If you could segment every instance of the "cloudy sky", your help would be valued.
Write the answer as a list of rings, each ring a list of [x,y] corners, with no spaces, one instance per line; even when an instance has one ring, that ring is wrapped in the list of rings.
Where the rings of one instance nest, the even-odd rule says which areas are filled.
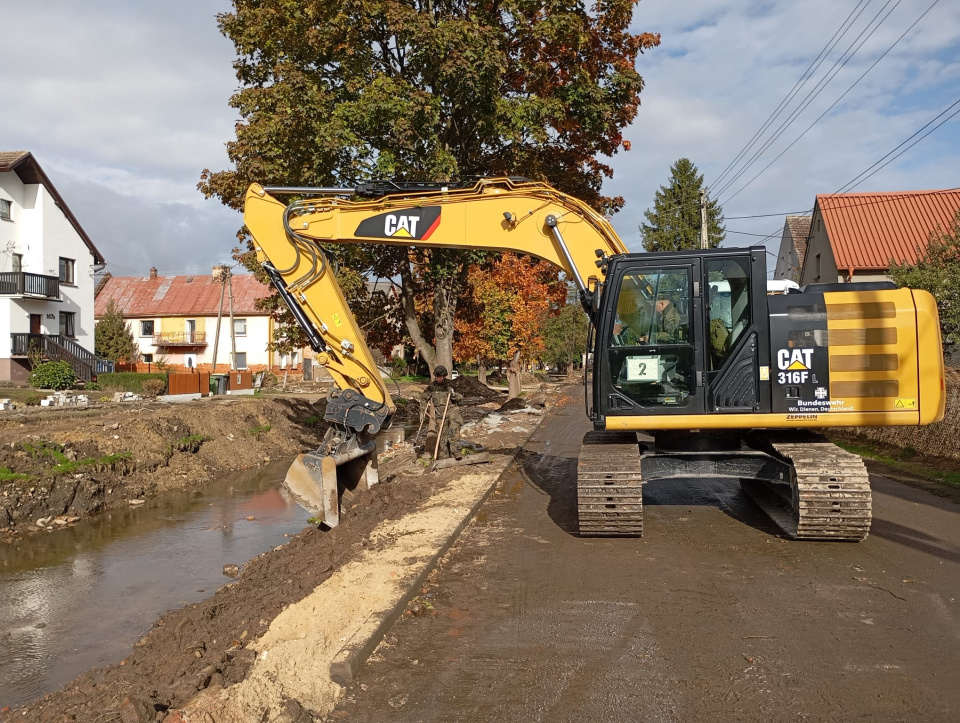
[[[663,43],[637,61],[646,84],[637,121],[625,132],[633,149],[612,159],[616,174],[604,190],[626,197],[626,206],[613,223],[631,250],[641,250],[638,226],[658,187],[668,181],[670,165],[685,156],[697,165],[728,216],[726,246],[749,245],[774,232],[768,246],[775,250],[785,213],[810,211],[816,194],[837,192],[931,122],[935,125],[960,109],[960,104],[934,120],[960,98],[960,6],[955,0],[767,0],[642,0],[636,8],[634,30],[661,32]],[[226,168],[225,142],[231,139],[236,116],[226,103],[237,85],[232,69],[233,47],[217,30],[215,15],[231,8],[229,0],[96,0],[82,5],[69,0],[47,0],[42,3],[16,3],[4,8],[4,42],[0,48],[0,98],[0,150],[31,150],[117,275],[142,275],[154,264],[162,274],[200,273],[228,259],[241,218],[195,190],[202,170]],[[860,184],[857,192],[960,187],[960,119],[959,115]],[[739,163],[722,175],[796,85],[796,95]],[[736,178],[738,172],[778,131],[781,135]]]

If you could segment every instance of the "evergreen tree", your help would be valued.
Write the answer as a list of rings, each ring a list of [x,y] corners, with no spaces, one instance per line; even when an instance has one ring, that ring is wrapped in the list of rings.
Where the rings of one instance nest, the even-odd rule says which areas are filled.
[[[138,353],[131,328],[123,319],[122,311],[112,298],[107,304],[105,312],[95,327],[95,353],[100,357],[116,363],[123,361],[130,362],[134,360]]]
[[[687,158],[681,158],[672,166],[669,186],[661,186],[655,197],[654,208],[644,213],[649,224],[641,224],[640,229],[645,250],[649,252],[696,249],[700,247],[701,216],[700,199],[704,178],[695,165]],[[707,212],[708,232],[708,245],[712,248],[718,246],[725,237],[723,213],[718,201],[708,200]]]
[[[913,264],[891,262],[889,273],[892,280],[899,286],[929,291],[936,298],[943,340],[955,343],[960,341],[960,211],[958,209],[947,231],[938,227],[929,233],[926,249],[918,249],[918,260]]]

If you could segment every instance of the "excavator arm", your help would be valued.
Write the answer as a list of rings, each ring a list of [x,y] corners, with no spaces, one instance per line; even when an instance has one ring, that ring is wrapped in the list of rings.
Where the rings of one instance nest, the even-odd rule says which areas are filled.
[[[582,300],[589,302],[596,289],[597,256],[626,253],[626,249],[606,219],[582,202],[541,183],[503,179],[484,179],[467,188],[432,187],[423,191],[423,184],[414,184],[413,191],[378,185],[371,190],[394,190],[390,194],[373,199],[356,198],[361,189],[266,188],[252,184],[246,196],[244,221],[253,236],[258,257],[318,353],[318,363],[327,368],[341,390],[354,390],[370,400],[371,408],[384,404],[391,415],[394,406],[322,248],[325,244],[378,243],[392,245],[509,251],[537,256],[559,266],[577,284]],[[306,198],[287,204],[280,202],[275,195],[296,193]]]
[[[246,193],[244,221],[252,235],[259,260],[307,336],[320,364],[330,373],[338,389],[330,394],[325,419],[331,426],[323,446],[311,455],[303,455],[288,474],[287,485],[309,508],[324,512],[328,525],[335,515],[335,483],[321,480],[324,463],[330,478],[334,459],[338,468],[373,454],[371,436],[390,423],[395,407],[323,249],[328,244],[367,243],[519,252],[541,258],[558,266],[576,283],[585,309],[592,312],[607,257],[627,253],[624,245],[606,219],[584,203],[545,184],[509,178],[482,179],[464,187],[422,184],[371,184],[354,188],[269,188],[253,184]],[[326,488],[324,499],[307,500],[311,490]],[[277,199],[281,195],[295,195],[300,198],[287,204]]]

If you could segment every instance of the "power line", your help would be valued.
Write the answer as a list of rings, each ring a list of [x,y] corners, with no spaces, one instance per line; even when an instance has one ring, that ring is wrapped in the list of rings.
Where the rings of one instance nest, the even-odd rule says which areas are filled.
[[[878,167],[881,162],[913,139],[925,129],[945,114],[960,104],[960,99],[958,99],[912,135],[860,174],[836,191],[834,195],[851,190],[865,181],[904,153],[960,113],[960,107],[938,124],[911,143],[905,148]]]
[[[715,188],[728,173],[750,149],[768,127],[779,115],[783,109],[809,80],[826,58],[830,51],[849,29],[848,22],[852,25],[867,6],[857,12],[865,0],[860,0],[838,29],[794,86],[760,128],[741,150],[734,159],[721,173],[713,184]]]
[[[809,106],[810,102],[818,97],[844,67],[888,18],[902,0],[897,0],[891,9],[877,23],[877,20],[893,0],[887,0],[887,2],[841,55],[828,72],[807,95],[759,150],[753,154],[747,163],[716,192],[718,196],[723,193],[754,164]]]
[[[940,0],[935,1],[898,37],[896,41],[883,52],[859,78],[836,100],[793,141],[779,154],[758,173],[726,200],[727,203],[750,185],[795,145],[811,129],[821,120],[872,70],[933,8]]]

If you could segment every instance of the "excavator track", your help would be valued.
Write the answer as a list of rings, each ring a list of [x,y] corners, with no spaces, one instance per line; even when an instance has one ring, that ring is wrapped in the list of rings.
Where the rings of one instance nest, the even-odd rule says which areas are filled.
[[[579,529],[581,536],[608,536],[641,537],[643,532],[642,478],[639,444],[635,433],[609,432],[590,432],[585,435],[578,460],[577,492]]]
[[[869,533],[872,518],[872,499],[867,470],[861,458],[825,441],[807,442],[774,442],[769,443],[775,454],[791,465],[790,485],[770,485],[758,482],[743,482],[742,487],[784,532],[795,539],[850,541],[862,541]]]

